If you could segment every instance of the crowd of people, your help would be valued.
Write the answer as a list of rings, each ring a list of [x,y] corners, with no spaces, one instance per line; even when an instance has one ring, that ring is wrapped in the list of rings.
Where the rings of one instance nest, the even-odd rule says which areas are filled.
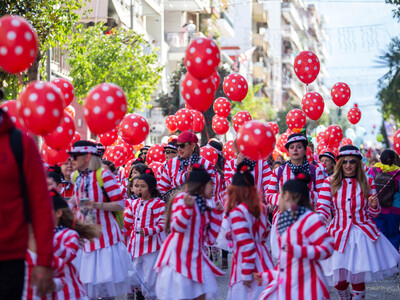
[[[307,137],[296,133],[289,136],[286,145],[288,160],[277,162],[270,158],[256,161],[246,158],[236,148],[236,158],[226,162],[222,154],[222,144],[214,138],[207,144],[218,152],[218,161],[214,164],[200,155],[199,140],[193,132],[185,131],[164,146],[165,162],[154,172],[146,163],[147,146],[143,147],[134,163],[117,168],[111,161],[103,160],[104,147],[87,140],[76,141],[69,152],[70,158],[60,166],[43,166],[33,140],[28,135],[22,134],[22,168],[18,169],[19,161],[14,158],[9,136],[14,127],[8,116],[0,110],[0,142],[6,157],[1,156],[0,181],[5,196],[0,200],[0,299],[37,299],[112,299],[120,295],[127,295],[128,299],[216,299],[218,294],[217,276],[224,276],[224,271],[231,267],[227,299],[330,299],[330,286],[336,289],[340,299],[365,299],[365,283],[389,277],[399,272],[400,217],[399,166],[395,164],[397,154],[389,149],[382,152],[380,161],[371,168],[364,166],[360,150],[351,144],[341,147],[337,156],[330,152],[323,153],[310,162],[306,158]],[[19,183],[21,176],[25,179],[27,194],[26,200]]]

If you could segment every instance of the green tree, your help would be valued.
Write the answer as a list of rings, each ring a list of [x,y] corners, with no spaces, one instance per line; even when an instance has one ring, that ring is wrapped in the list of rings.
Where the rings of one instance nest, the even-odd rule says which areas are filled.
[[[395,8],[393,10],[393,14],[394,18],[396,18],[400,19],[400,0],[386,0],[384,1],[388,4],[391,4],[395,6]]]
[[[163,66],[157,65],[157,57],[156,52],[142,36],[130,30],[126,30],[122,28],[114,28],[111,33],[105,34],[106,27],[100,23],[85,29],[82,25],[78,25],[76,29],[73,33],[68,47],[69,55],[68,62],[71,67],[70,75],[73,79],[73,84],[75,88],[77,98],[81,101],[87,94],[91,88],[101,83],[108,82],[115,83],[123,89],[128,99],[128,112],[132,112],[136,109],[142,108],[145,103],[150,101],[151,97],[157,86]]]
[[[80,17],[77,11],[83,8],[86,1],[82,0],[0,0],[0,17],[7,14],[18,15],[24,17],[30,22],[35,29],[37,33],[39,41],[39,53],[34,63],[23,76],[23,83],[39,79],[39,62],[45,60],[46,56],[46,52],[49,48],[53,48],[57,46],[63,46],[67,41],[73,27]],[[15,98],[22,87],[20,85],[16,76],[4,72],[0,70],[0,80],[1,84],[5,89],[5,94],[7,99]]]

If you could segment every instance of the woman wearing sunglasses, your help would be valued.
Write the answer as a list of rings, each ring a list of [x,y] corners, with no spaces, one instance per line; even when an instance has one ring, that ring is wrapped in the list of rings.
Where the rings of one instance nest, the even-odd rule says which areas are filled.
[[[351,282],[353,292],[352,300],[365,299],[365,282],[382,279],[398,272],[397,264],[400,260],[400,255],[386,238],[382,235],[372,219],[377,217],[381,210],[376,194],[375,185],[372,178],[366,176],[363,169],[362,156],[358,148],[347,144],[340,149],[333,175],[325,180],[318,197],[317,211],[326,223],[333,210],[333,218],[330,223],[327,230],[334,239],[334,252],[331,258],[324,262],[324,272],[330,284],[336,288],[341,299],[351,299],[348,287]]]

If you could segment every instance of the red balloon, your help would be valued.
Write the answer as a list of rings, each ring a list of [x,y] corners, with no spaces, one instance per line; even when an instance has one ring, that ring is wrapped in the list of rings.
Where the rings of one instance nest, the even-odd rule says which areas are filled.
[[[20,122],[20,120],[18,116],[17,107],[17,101],[13,100],[9,100],[1,103],[0,106],[9,116],[17,128],[22,129],[24,129],[24,127]]]
[[[165,124],[167,128],[170,132],[170,133],[174,133],[179,128],[177,128],[175,115],[170,115],[166,117]]]
[[[190,74],[199,79],[204,79],[210,77],[214,72],[217,68],[220,62],[220,51],[216,43],[212,39],[204,38],[197,38],[190,43],[186,50],[184,62],[187,69]]]
[[[126,97],[122,89],[117,85],[110,83],[104,83],[97,86],[90,91],[84,103],[84,116],[88,126],[91,131],[96,134],[100,134],[105,133],[115,128],[122,120],[127,110],[127,102]]]
[[[319,143],[317,147],[317,151],[318,155],[319,155],[325,152],[326,150],[327,152],[327,147],[325,143],[323,144]]]
[[[213,80],[215,86],[215,90],[216,92],[219,88],[220,84],[220,76],[217,70],[211,75],[211,76]]]
[[[22,118],[23,122],[27,129],[37,135],[46,135],[52,132],[60,123],[61,119],[63,116],[64,105],[62,96],[56,89],[54,85],[48,82],[34,81],[25,87],[19,96],[19,102],[17,102],[18,115]]]
[[[321,141],[325,143],[324,138],[325,133],[323,132],[319,132],[317,135],[317,142],[320,143]]]
[[[338,147],[343,137],[343,133],[341,128],[339,126],[335,125],[331,125],[325,130],[324,137],[325,142],[328,148],[329,147]]]
[[[287,149],[286,151],[285,145],[290,134],[291,133],[285,132],[279,138],[277,144],[277,148],[280,152],[285,153],[287,153]]]
[[[22,17],[13,15],[14,16],[7,15],[0,18],[0,67],[4,69],[6,72],[14,74],[22,72],[29,68],[36,59],[38,51],[38,38],[35,30],[27,20]]]
[[[66,112],[64,110],[64,115],[56,129],[49,134],[43,137],[47,145],[52,148],[58,150],[65,148],[69,145],[73,138],[75,134],[75,127],[73,118]]]
[[[117,140],[118,136],[118,132],[117,128],[115,128],[110,131],[99,135],[100,142],[105,146],[109,146],[111,145]]]
[[[41,152],[40,152],[45,162],[50,165],[62,164],[66,162],[69,157],[69,155],[67,152],[68,149],[69,151],[69,147],[67,147],[58,151],[47,146],[45,142],[44,142],[41,147]]]
[[[303,51],[295,58],[294,69],[295,73],[299,80],[306,84],[312,83],[317,77],[319,73],[320,69],[320,62],[317,56],[313,52],[309,51]]]
[[[211,77],[200,80],[195,78],[194,76],[189,73],[186,73],[184,78],[181,83],[181,93],[183,97],[188,104],[193,109],[203,112],[207,111],[211,105],[214,99],[215,90],[215,86],[213,81]]]
[[[193,116],[190,110],[185,108],[182,108],[177,111],[175,115],[176,123],[177,126],[180,131],[185,131],[191,129],[193,122]]]
[[[229,129],[229,123],[227,119],[219,116],[215,115],[212,120],[212,128],[216,134],[221,135],[225,134]]]
[[[70,106],[65,107],[64,111],[65,111],[70,114],[72,118],[75,118],[75,113],[76,115],[75,108],[73,106],[69,105]]]
[[[232,123],[235,131],[238,132],[238,131],[243,124],[251,120],[252,120],[250,113],[249,113],[246,111],[239,111],[233,118]]]
[[[248,85],[246,80],[242,75],[238,74],[229,74],[231,75],[226,76],[223,83],[223,90],[226,96],[231,100],[240,102],[246,97],[248,90]]]
[[[275,122],[268,122],[267,124],[272,128],[275,134],[275,135],[279,133],[279,127],[277,123]]]
[[[349,145],[353,145],[353,143],[351,139],[349,138],[343,138],[342,142],[341,143],[342,146]]]
[[[79,132],[75,131],[75,132],[70,144],[72,145],[77,141],[81,140],[82,138]]]
[[[331,92],[332,100],[336,105],[340,107],[345,105],[349,100],[351,96],[351,91],[349,87],[346,83],[340,82],[338,82],[332,87]]]
[[[229,100],[227,98],[223,97],[220,97],[215,100],[213,105],[213,109],[216,115],[226,118],[229,116],[231,109],[231,104]]]
[[[162,163],[155,161],[153,161],[153,162],[149,164],[149,168],[151,168],[155,176],[157,177],[159,167],[163,164]]]
[[[276,141],[275,135],[273,129],[265,123],[257,120],[252,120],[243,125],[239,130],[237,135],[236,142],[238,148],[241,153],[245,156],[253,160],[265,159],[269,157],[273,151],[275,147]]]
[[[306,94],[305,94],[302,100],[301,105],[302,109],[307,116],[311,119],[314,120],[318,120],[321,116],[323,114],[324,108],[324,101],[322,97],[319,93],[314,92],[310,92]]]
[[[67,107],[73,101],[75,94],[74,87],[71,82],[63,78],[57,78],[50,82],[53,84],[58,88],[60,93],[63,95],[65,104]]]
[[[393,141],[393,147],[395,151],[399,154],[400,152],[400,129],[398,130],[397,130],[394,136]]]
[[[228,141],[228,142],[224,144],[223,149],[223,156],[224,156],[226,160],[231,160],[235,158],[236,158],[236,154],[233,147],[233,141]]]
[[[301,129],[305,127],[306,123],[306,116],[303,111],[302,111],[299,109],[293,109],[287,114],[286,119],[286,123],[288,127],[292,130],[297,129]]]
[[[361,117],[361,113],[360,109],[359,109],[357,104],[355,104],[354,107],[349,110],[347,117],[350,123],[354,125],[358,123],[360,121]]]
[[[311,149],[309,148],[311,147],[307,147],[306,156],[309,163],[312,164],[314,160],[313,153]]]
[[[157,162],[162,163],[166,160],[164,152],[163,154],[164,148],[164,144],[156,144],[152,146],[151,146],[147,153],[146,160],[147,163],[150,164],[153,162]]]
[[[212,147],[208,145],[205,146],[200,148],[200,156],[203,157],[209,161],[214,165],[217,163],[218,159],[218,154],[216,150]]]
[[[192,131],[197,132],[201,132],[203,129],[205,125],[205,119],[202,113],[196,110],[191,110],[192,116],[193,116]]]
[[[129,156],[128,150],[124,147],[120,145],[115,145],[117,146],[109,146],[104,154],[107,159],[113,162],[117,168],[123,165],[126,161]]]
[[[127,114],[122,121],[120,126],[120,130],[122,138],[125,142],[131,145],[136,145],[144,142],[147,137],[149,133],[149,125],[147,121],[144,117],[134,113],[130,114]]]

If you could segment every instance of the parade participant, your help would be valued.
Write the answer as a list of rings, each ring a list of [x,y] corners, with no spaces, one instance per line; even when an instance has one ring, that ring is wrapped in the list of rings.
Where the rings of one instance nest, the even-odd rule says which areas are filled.
[[[332,175],[334,171],[335,163],[336,165],[336,160],[335,156],[332,152],[328,151],[326,151],[319,155],[319,161],[325,166],[324,173],[325,178]]]
[[[278,264],[274,270],[271,269],[263,274],[256,274],[255,276],[258,282],[264,281],[268,285],[261,295],[260,299],[305,299],[316,300],[329,299],[329,287],[325,279],[319,260],[325,259],[331,255],[333,251],[333,240],[326,231],[326,228],[320,220],[318,215],[312,212],[312,207],[309,194],[308,185],[310,178],[309,174],[299,173],[295,179],[291,179],[285,182],[281,189],[281,195],[279,205],[280,214],[279,214],[276,227],[279,249],[279,257]]]
[[[373,178],[367,178],[363,170],[362,155],[357,147],[349,144],[340,148],[338,159],[335,169],[334,174],[326,179],[320,191],[317,210],[323,220],[327,222],[333,210],[333,218],[328,227],[328,231],[334,239],[334,252],[331,258],[323,263],[325,274],[330,284],[336,287],[341,299],[351,299],[348,288],[350,282],[353,290],[352,300],[365,299],[365,282],[382,279],[398,272],[397,264],[400,260],[400,255],[386,238],[379,230],[371,218],[377,218],[381,210],[376,193]]]
[[[380,231],[385,235],[396,249],[399,250],[400,244],[400,194],[399,190],[400,172],[400,167],[394,165],[396,154],[392,149],[387,149],[382,152],[380,158],[381,162],[376,164],[369,170],[368,175],[375,179],[374,180],[378,191],[378,196],[381,206],[381,212],[379,216],[374,219],[375,222]]]
[[[158,168],[157,175],[157,182],[160,180],[161,176],[161,174],[164,170],[167,165],[168,161],[169,161],[173,158],[178,156],[177,141],[178,140],[174,139],[173,140],[163,147],[164,148],[163,152],[165,156],[165,162]]]
[[[179,155],[169,161],[161,174],[160,179],[158,182],[158,188],[163,196],[163,198],[167,203],[174,198],[175,194],[182,190],[182,186],[187,180],[188,173],[189,173],[193,164],[197,163],[203,166],[210,176],[213,181],[215,180],[215,170],[213,165],[209,161],[204,158],[199,156],[198,138],[192,131],[184,131],[177,137],[177,146]]]
[[[56,166],[52,167],[49,167],[47,170],[47,179],[46,177],[48,189],[49,191],[53,189],[57,191],[57,193],[61,194],[63,190],[62,183],[62,176],[61,172],[60,167]]]
[[[149,148],[150,150],[150,146],[146,145],[144,146],[140,149],[140,153],[138,157],[142,159],[145,164],[146,162],[147,155]]]
[[[0,222],[0,299],[20,300],[23,289],[24,277],[24,265],[28,244],[28,228],[31,227],[37,244],[37,264],[32,271],[32,282],[36,287],[36,291],[40,296],[45,294],[51,290],[52,280],[52,246],[54,223],[51,215],[52,211],[52,206],[46,183],[45,173],[36,143],[31,136],[16,129],[14,124],[7,113],[0,108],[0,155],[1,159],[0,178],[1,195],[0,200],[1,213]]]
[[[72,182],[71,181],[71,175],[73,171],[72,166],[72,161],[69,157],[65,163],[61,165],[62,181],[62,187],[63,189],[61,193],[60,193],[62,197],[68,200],[68,199],[73,196],[74,187]]]
[[[147,300],[156,299],[155,288],[156,278],[156,274],[153,269],[156,260],[164,238],[163,232],[164,228],[164,220],[165,202],[160,199],[160,194],[156,187],[157,182],[153,175],[146,173],[138,177],[135,184],[139,198],[131,201],[129,206],[125,209],[124,214],[125,228],[131,232],[130,238],[130,252],[137,275],[140,279],[141,285],[141,293]]]
[[[218,288],[214,275],[223,275],[223,272],[215,267],[203,250],[204,243],[213,245],[218,234],[224,208],[219,203],[213,210],[206,205],[206,199],[212,198],[213,184],[210,174],[200,164],[194,163],[185,186],[185,192],[180,193],[173,199],[166,217],[165,232],[170,232],[162,246],[156,264],[157,277],[156,288],[157,297],[162,300],[173,299],[203,299],[217,296]]]
[[[96,145],[89,141],[82,140],[74,143],[69,153],[73,161],[73,168],[77,174],[75,181],[75,192],[73,200],[80,209],[80,215],[85,222],[100,225],[102,232],[101,237],[92,241],[85,241],[84,250],[82,254],[80,270],[80,277],[90,298],[102,297],[107,298],[125,294],[131,291],[131,281],[134,275],[133,268],[128,252],[123,242],[122,234],[113,212],[123,210],[125,199],[116,181],[110,172],[101,168],[101,161],[98,155]]]
[[[228,188],[228,202],[226,212],[229,219],[229,224],[231,235],[233,242],[233,253],[232,266],[229,285],[228,299],[257,299],[264,288],[253,279],[253,273],[261,273],[274,268],[273,264],[266,245],[270,229],[270,225],[268,219],[268,208],[263,204],[254,182],[254,178],[251,173],[251,167],[243,162],[237,167],[237,171],[234,175],[231,184]]]
[[[116,176],[117,174],[117,170],[114,163],[112,161],[108,160],[102,160],[102,167],[105,169],[109,170],[110,172]]]
[[[280,161],[275,161],[272,166],[272,171],[276,169],[277,168],[279,168],[282,164],[282,162]]]

